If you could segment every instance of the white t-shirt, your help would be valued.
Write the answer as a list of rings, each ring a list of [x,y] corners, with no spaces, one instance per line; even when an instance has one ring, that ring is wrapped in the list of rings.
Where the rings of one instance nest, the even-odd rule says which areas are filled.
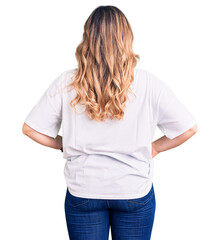
[[[46,135],[56,138],[62,123],[63,157],[66,161],[64,169],[64,174],[67,186],[71,194],[80,197],[98,199],[126,199],[138,198],[145,195],[150,191],[153,180],[152,142],[156,126],[170,139],[175,138],[194,126],[196,122],[195,118],[174,94],[168,85],[150,72],[142,69],[134,68],[134,81],[130,89],[136,94],[136,98],[130,92],[126,106],[123,120],[109,119],[104,122],[99,122],[90,119],[84,111],[84,106],[78,103],[75,108],[81,113],[76,114],[70,105],[70,101],[76,96],[76,91],[60,91],[60,89],[70,83],[71,78],[74,74],[75,69],[71,69],[63,72],[53,81],[33,108],[25,119],[25,123],[37,131]]]

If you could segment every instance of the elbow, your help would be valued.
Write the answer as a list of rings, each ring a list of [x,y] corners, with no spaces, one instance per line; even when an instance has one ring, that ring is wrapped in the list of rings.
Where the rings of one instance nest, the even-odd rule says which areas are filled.
[[[197,124],[193,126],[190,130],[191,133],[192,131],[193,135],[198,131],[198,125]]]
[[[22,127],[22,133],[25,134],[26,134],[25,122]]]
[[[27,133],[30,129],[30,128],[25,122],[22,127],[22,133],[26,135],[27,135]]]

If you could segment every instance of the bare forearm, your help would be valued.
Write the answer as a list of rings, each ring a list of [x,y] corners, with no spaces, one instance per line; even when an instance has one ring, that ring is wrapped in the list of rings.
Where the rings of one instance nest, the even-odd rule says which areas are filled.
[[[169,150],[170,149],[174,148],[180,145],[186,141],[193,136],[196,132],[195,130],[191,129],[189,130],[177,137],[173,139],[170,139],[165,136],[165,135],[158,139],[153,142],[152,143],[152,153],[153,157],[157,155],[158,153]]]
[[[50,147],[56,149],[61,149],[62,145],[62,136],[58,135],[57,136],[55,139],[46,135],[40,133],[36,131],[26,131],[24,134],[31,138],[33,140],[45,146]]]

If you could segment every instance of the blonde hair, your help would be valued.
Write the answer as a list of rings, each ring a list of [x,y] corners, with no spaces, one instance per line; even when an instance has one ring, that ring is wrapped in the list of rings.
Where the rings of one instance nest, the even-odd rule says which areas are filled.
[[[70,105],[77,113],[75,106],[80,101],[85,107],[86,112],[92,120],[103,121],[110,116],[110,119],[116,118],[119,120],[124,117],[124,112],[128,95],[128,92],[132,92],[129,88],[134,80],[134,69],[140,57],[132,51],[133,35],[131,27],[125,15],[117,7],[111,6],[99,6],[93,11],[84,24],[84,29],[83,38],[81,42],[78,46],[75,53],[78,63],[78,67],[68,86],[74,88],[77,94],[75,98],[71,100]]]

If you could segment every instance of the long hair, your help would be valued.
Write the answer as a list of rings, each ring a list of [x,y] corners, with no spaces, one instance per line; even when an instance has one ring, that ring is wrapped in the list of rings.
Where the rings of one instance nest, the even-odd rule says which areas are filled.
[[[129,88],[134,80],[134,69],[140,56],[134,53],[132,49],[133,39],[133,35],[131,27],[127,19],[121,10],[114,6],[99,6],[93,11],[84,24],[84,29],[83,38],[81,42],[78,46],[75,53],[78,63],[78,67],[75,72],[68,87],[74,88],[77,94],[75,98],[71,100],[70,104],[73,109],[77,112],[75,105],[80,102],[85,106],[86,113],[92,120],[103,121],[110,116],[110,119],[117,118],[118,120],[123,119],[128,95],[128,92],[132,92],[136,96]]]

